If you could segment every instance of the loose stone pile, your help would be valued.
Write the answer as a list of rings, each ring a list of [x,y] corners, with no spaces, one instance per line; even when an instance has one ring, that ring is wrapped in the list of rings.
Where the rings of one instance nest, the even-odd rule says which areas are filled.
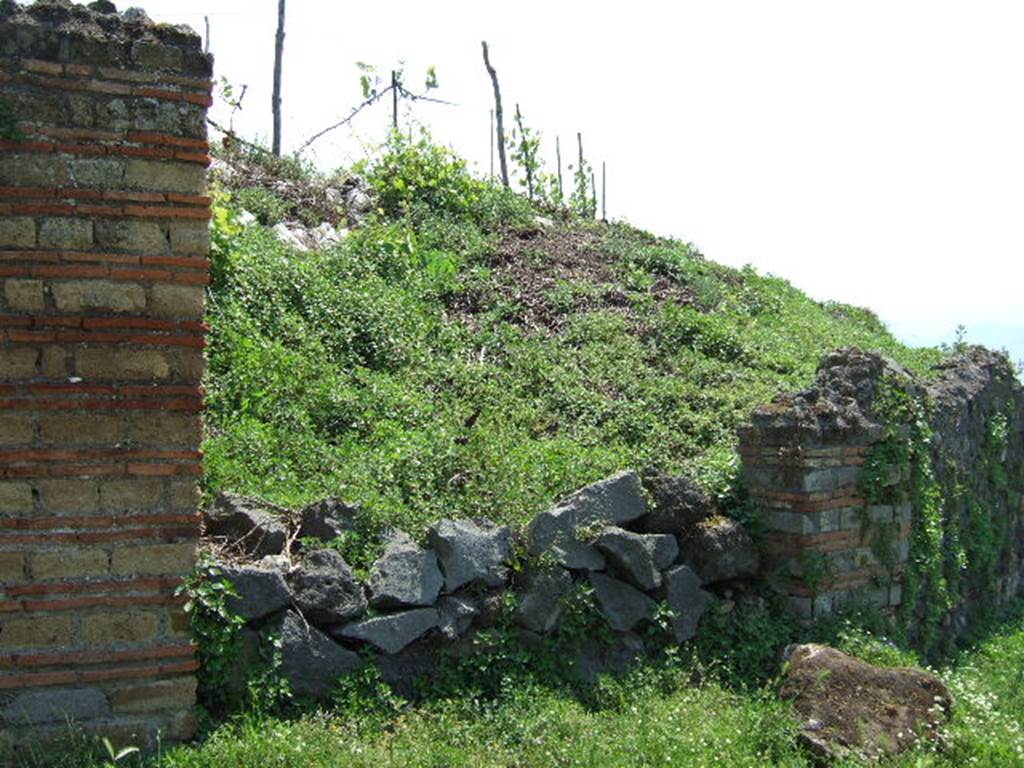
[[[616,651],[601,658],[630,659],[640,655],[644,645],[635,631],[654,618],[659,600],[671,609],[672,632],[679,643],[693,638],[714,589],[758,576],[759,557],[751,537],[734,521],[713,514],[712,502],[683,478],[656,476],[645,480],[655,507],[648,506],[640,477],[629,470],[583,488],[536,517],[522,533],[486,521],[441,520],[429,528],[424,547],[400,530],[385,531],[382,553],[361,580],[330,541],[356,529],[356,508],[328,498],[294,514],[235,494],[221,494],[206,515],[206,533],[242,555],[220,569],[237,591],[228,608],[247,622],[242,634],[252,658],[262,630],[278,631],[281,641],[282,671],[297,696],[326,699],[338,677],[360,665],[367,650],[375,656],[386,679],[408,686],[410,673],[426,673],[437,650],[459,651],[478,629],[489,626],[510,590],[514,593],[513,623],[528,641],[558,631],[569,593],[578,586],[590,586],[598,610],[615,635]],[[313,539],[325,542],[321,548],[308,546]]]

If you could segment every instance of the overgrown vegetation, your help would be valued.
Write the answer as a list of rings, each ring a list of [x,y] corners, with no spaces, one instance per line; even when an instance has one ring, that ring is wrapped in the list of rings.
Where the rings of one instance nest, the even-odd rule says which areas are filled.
[[[294,506],[332,494],[360,504],[360,533],[334,542],[358,568],[372,561],[380,546],[372,531],[391,523],[415,534],[441,516],[470,516],[520,524],[561,495],[624,467],[687,472],[738,517],[755,519],[736,480],[735,426],[758,403],[810,383],[821,356],[840,345],[879,349],[921,372],[941,353],[904,347],[866,310],[812,300],[778,278],[709,263],[691,244],[661,239],[622,225],[595,224],[564,212],[548,224],[522,196],[472,177],[461,160],[424,138],[414,141],[395,135],[377,159],[356,170],[374,190],[376,212],[340,245],[326,252],[294,253],[262,225],[241,226],[237,214],[245,207],[267,225],[294,213],[294,205],[251,173],[215,191],[206,491],[230,489]],[[164,768],[246,765],[457,766],[811,765],[794,740],[800,727],[790,707],[773,696],[779,649],[791,641],[821,640],[882,665],[919,664],[898,625],[852,604],[843,615],[807,627],[756,594],[711,608],[693,645],[666,642],[669,616],[663,607],[646,632],[651,661],[623,676],[587,680],[579,660],[589,643],[612,639],[585,584],[570,592],[559,632],[541,644],[524,645],[511,623],[512,593],[495,627],[477,635],[475,653],[451,660],[408,701],[389,687],[371,665],[340,682],[329,712],[300,707],[274,672],[276,644],[268,637],[265,668],[236,695],[229,668],[241,650],[218,574],[204,566],[187,586],[205,669],[203,697],[213,709],[241,711],[218,724],[208,720],[201,742],[144,759],[128,754],[119,763]],[[1010,765],[1024,763],[1024,626],[1018,617],[942,671],[961,702],[940,743],[918,749],[898,763],[905,766]],[[867,491],[882,497],[892,465],[919,473],[914,487],[931,500],[922,405],[893,389],[885,406],[893,424],[906,424],[870,458]],[[111,759],[68,754],[63,765],[98,766]],[[990,433],[995,457],[1005,430],[997,418]],[[309,168],[274,159],[299,181]],[[916,577],[931,590],[941,574],[928,572]],[[923,546],[934,546],[934,529],[924,522]],[[984,468],[997,481],[997,461]]]
[[[214,713],[236,705],[230,693],[241,650],[240,631],[245,622],[229,610],[228,602],[231,597],[238,597],[233,584],[223,576],[221,570],[209,556],[203,554],[193,572],[176,591],[176,596],[185,596],[184,610],[189,614],[192,636],[197,646],[198,658],[202,671],[198,678],[198,699]]]
[[[774,697],[772,679],[760,679],[766,686],[738,687],[730,683],[739,670],[726,655],[707,665],[699,649],[669,655],[619,677],[603,676],[590,683],[573,682],[566,664],[545,665],[554,648],[527,651],[499,630],[482,638],[477,654],[455,661],[411,702],[397,695],[370,665],[340,682],[331,710],[286,709],[274,714],[256,708],[212,728],[197,744],[176,747],[148,758],[130,754],[117,765],[175,768],[270,765],[301,768],[309,766],[580,766],[605,767],[647,765],[812,766],[814,761],[795,744],[800,723],[788,705]],[[958,702],[939,739],[912,750],[890,765],[919,768],[973,765],[1000,767],[1024,764],[1024,672],[1024,624],[1020,606],[1011,621],[999,626],[989,625],[989,637],[939,670]],[[917,656],[890,638],[862,627],[867,616],[855,615],[816,627],[812,633],[848,652],[883,666],[917,665]],[[738,617],[733,628],[747,634],[719,637],[719,649],[738,639],[741,658],[753,652],[755,656],[793,631],[779,614],[767,614],[752,624],[749,615]],[[28,764],[85,768],[109,767],[105,754],[83,751]]]
[[[900,617],[927,658],[937,660],[953,651],[953,633],[942,631],[941,626],[954,609],[970,597],[972,625],[992,620],[997,566],[1009,545],[1008,514],[981,502],[982,498],[994,499],[1009,486],[1002,462],[1008,443],[1008,415],[999,412],[990,417],[980,454],[970,468],[960,468],[933,443],[927,396],[911,392],[907,382],[892,378],[884,382],[874,407],[877,414],[887,426],[888,436],[873,447],[867,459],[861,485],[866,499],[873,504],[911,504],[913,525],[908,563],[902,578],[904,596]],[[893,557],[891,552],[879,552],[881,562]]]
[[[624,225],[596,224],[564,214],[551,223],[539,222],[527,199],[471,176],[461,160],[422,137],[414,141],[395,135],[375,159],[356,169],[375,191],[377,212],[339,246],[327,252],[295,254],[261,226],[238,227],[234,217],[244,201],[270,224],[289,205],[264,187],[218,190],[214,239],[206,490],[231,489],[295,506],[332,493],[363,505],[370,528],[394,523],[415,534],[427,523],[444,516],[485,517],[519,524],[567,492],[624,467],[688,471],[714,493],[729,497],[735,475],[734,429],[754,405],[810,382],[822,354],[846,344],[881,350],[920,370],[940,353],[901,346],[868,310],[813,301],[780,278],[714,265],[688,243],[659,239]],[[293,162],[287,173],[311,173]]]
[[[18,120],[12,104],[6,100],[0,99],[0,140],[19,141],[23,140],[24,136],[19,126]]]

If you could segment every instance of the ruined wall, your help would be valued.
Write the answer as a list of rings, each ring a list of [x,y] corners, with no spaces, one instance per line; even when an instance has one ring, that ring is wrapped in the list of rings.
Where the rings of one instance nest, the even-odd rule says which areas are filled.
[[[67,719],[139,746],[192,733],[196,662],[181,601],[172,594],[194,559],[200,432],[209,205],[204,193],[207,153],[205,111],[210,102],[211,62],[192,31],[152,24],[138,11],[120,15],[109,2],[93,2],[89,9],[61,0],[44,0],[26,8],[0,0],[0,748],[24,744],[29,733],[44,737],[65,735]]]
[[[793,611],[807,619],[828,614],[853,593],[866,593],[882,607],[898,606],[903,599],[899,575],[909,552],[910,504],[870,505],[862,494],[860,484],[864,463],[872,445],[882,438],[885,429],[869,413],[879,382],[890,368],[880,357],[855,354],[833,354],[823,365],[816,385],[802,392],[785,396],[755,411],[749,424],[739,431],[744,482],[764,509],[767,574],[789,598]],[[882,563],[872,546],[870,521],[895,526],[896,562]]]
[[[920,378],[880,356],[851,350],[834,353],[824,361],[815,385],[758,409],[739,435],[745,482],[765,511],[767,575],[805,618],[826,615],[856,596],[888,609],[897,609],[922,646],[935,647],[935,633],[949,639],[965,628],[972,611],[997,607],[1019,593],[1024,547],[1021,492],[1024,487],[1024,393],[1005,357],[975,347],[944,365],[934,378]]]
[[[1024,390],[1005,358],[975,347],[958,361],[945,366],[938,379],[926,385],[931,411],[929,415],[929,455],[933,478],[928,485],[942,501],[935,509],[934,520],[943,527],[945,565],[942,585],[929,584],[927,577],[909,589],[917,594],[915,619],[926,627],[929,612],[942,608],[942,629],[946,636],[958,636],[976,619],[1021,595],[1024,582]],[[904,479],[904,493],[915,495],[915,477]],[[917,534],[925,537],[929,526],[924,518]],[[948,565],[961,560],[965,567],[957,569]],[[936,585],[945,593],[936,596]],[[915,507],[922,508],[921,500],[915,500]]]

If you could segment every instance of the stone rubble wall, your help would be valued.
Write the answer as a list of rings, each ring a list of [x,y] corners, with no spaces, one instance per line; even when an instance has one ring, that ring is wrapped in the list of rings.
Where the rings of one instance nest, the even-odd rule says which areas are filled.
[[[174,591],[193,565],[196,540],[205,331],[203,320],[209,249],[205,112],[210,103],[212,62],[192,30],[152,24],[138,11],[120,14],[106,1],[80,7],[64,0],[41,0],[30,7],[0,0],[0,140],[0,749],[23,744],[29,732],[42,738],[66,736],[68,718],[121,744],[152,745],[159,732],[165,740],[192,734],[196,661],[187,618]]]
[[[502,622],[530,644],[559,631],[575,595],[589,595],[584,622],[601,621],[610,634],[585,638],[564,662],[585,678],[604,668],[619,669],[641,657],[645,649],[643,634],[655,621],[659,601],[672,609],[667,630],[678,643],[693,638],[713,594],[756,578],[759,560],[754,540],[731,520],[711,515],[713,504],[691,485],[677,478],[647,478],[647,488],[660,502],[656,510],[649,506],[641,478],[629,470],[585,487],[538,515],[522,533],[484,521],[443,520],[430,527],[423,546],[397,529],[385,532],[383,553],[359,577],[332,543],[359,529],[359,510],[329,498],[292,514],[234,494],[221,494],[205,517],[206,536],[221,547],[216,578],[230,581],[238,594],[226,607],[244,620],[242,659],[260,664],[259,646],[275,634],[280,637],[281,669],[296,697],[327,700],[340,676],[361,666],[368,651],[376,660],[385,680],[406,691],[417,677],[429,675],[444,652],[457,655],[472,648],[473,634]]]

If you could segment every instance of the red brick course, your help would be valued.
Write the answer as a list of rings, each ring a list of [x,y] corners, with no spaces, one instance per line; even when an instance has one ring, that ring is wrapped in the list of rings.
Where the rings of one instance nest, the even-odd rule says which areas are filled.
[[[182,641],[182,598],[174,593],[193,563],[199,528],[197,511],[187,507],[203,464],[199,444],[203,393],[200,385],[206,332],[202,305],[211,267],[205,246],[211,201],[202,180],[210,149],[201,126],[212,88],[196,42],[113,44],[108,64],[52,61],[16,55],[23,37],[13,34],[0,57],[0,99],[11,93],[25,141],[0,140],[4,172],[0,195],[0,407],[26,427],[0,451],[0,477],[13,506],[0,512],[0,550],[11,563],[0,586],[0,691],[15,696],[53,685],[95,686],[107,695],[127,690],[119,681],[177,681],[175,686],[153,686],[144,710],[119,709],[114,698],[103,728],[127,715],[134,725],[151,719],[154,732],[171,718],[188,719],[189,681],[198,667],[193,644]],[[33,51],[61,49],[60,24],[32,29]],[[117,101],[117,127],[106,127],[98,116]],[[146,63],[145,69],[114,65],[128,59]],[[58,114],[69,115],[67,124],[49,122]]]

